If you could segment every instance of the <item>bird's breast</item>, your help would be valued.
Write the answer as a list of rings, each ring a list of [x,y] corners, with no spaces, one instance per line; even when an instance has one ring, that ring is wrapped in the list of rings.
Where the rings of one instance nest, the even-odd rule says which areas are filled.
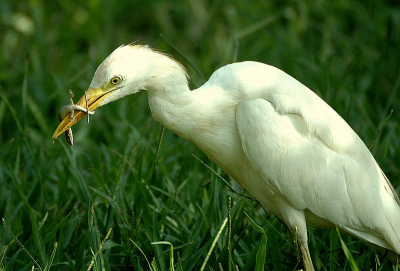
[[[272,184],[262,179],[250,162],[244,153],[241,141],[234,121],[231,122],[227,121],[223,123],[216,121],[212,126],[213,130],[199,130],[191,135],[189,140],[194,144],[208,156],[208,158],[218,165],[225,172],[258,199],[262,202],[261,198],[268,198],[272,194],[276,192]]]

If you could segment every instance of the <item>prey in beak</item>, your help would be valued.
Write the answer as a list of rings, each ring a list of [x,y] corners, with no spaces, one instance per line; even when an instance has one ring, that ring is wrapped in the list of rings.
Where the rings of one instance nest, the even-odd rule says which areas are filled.
[[[54,132],[52,136],[53,140],[58,138],[62,133],[67,132],[66,136],[67,142],[71,145],[73,144],[73,140],[71,127],[76,123],[87,115],[93,115],[96,108],[100,106],[105,97],[106,97],[113,91],[105,91],[101,88],[89,88],[76,104],[74,104],[72,99],[73,97],[72,90],[70,93],[70,103],[60,109],[58,117],[59,117],[60,122],[57,128]]]
[[[87,105],[86,92],[85,94],[86,104],[86,108],[81,107],[83,106],[75,105],[73,101],[74,95],[73,91],[70,88],[69,92],[70,96],[70,102],[68,105],[64,106],[60,109],[58,114],[58,118],[60,122],[69,114],[70,114],[70,119],[73,120],[75,111],[81,111],[86,113],[88,117],[88,124],[89,122],[89,115],[93,115],[95,111],[90,111],[87,109]],[[73,137],[72,128],[69,128],[64,132],[66,140],[69,145],[73,146]]]

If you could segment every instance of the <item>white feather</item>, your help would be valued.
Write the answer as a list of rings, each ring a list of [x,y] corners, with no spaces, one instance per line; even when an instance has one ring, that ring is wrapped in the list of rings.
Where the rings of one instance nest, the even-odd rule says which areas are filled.
[[[279,69],[258,62],[245,62],[228,65],[216,71],[202,87],[193,91],[189,91],[186,73],[180,64],[168,57],[145,47],[135,46],[125,46],[117,49],[98,68],[91,86],[96,87],[103,85],[114,75],[124,76],[123,85],[104,104],[143,89],[147,90],[150,108],[155,119],[177,134],[194,143],[225,171],[235,179],[261,202],[265,208],[279,216],[293,232],[297,227],[300,242],[307,247],[307,237],[306,224],[325,227],[335,225],[367,241],[400,253],[400,210],[398,197],[362,140],[336,112],[313,92],[296,80]]]

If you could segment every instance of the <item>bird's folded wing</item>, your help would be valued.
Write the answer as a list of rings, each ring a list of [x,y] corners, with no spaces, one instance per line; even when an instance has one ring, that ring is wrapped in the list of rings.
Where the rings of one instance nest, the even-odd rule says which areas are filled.
[[[236,109],[236,121],[244,151],[251,164],[257,171],[265,182],[272,182],[282,195],[296,208],[300,210],[308,209],[312,213],[337,225],[363,230],[364,227],[371,228],[378,226],[374,224],[382,210],[380,192],[375,188],[380,185],[375,183],[369,171],[374,169],[363,167],[363,162],[356,159],[347,153],[338,153],[327,145],[321,135],[310,132],[302,115],[286,113],[282,114],[275,109],[274,104],[264,99],[255,99],[241,102]],[[347,136],[351,136],[355,133],[350,131]],[[360,146],[349,146],[355,149]],[[353,144],[359,144],[356,139]],[[314,112],[318,114],[323,112]]]

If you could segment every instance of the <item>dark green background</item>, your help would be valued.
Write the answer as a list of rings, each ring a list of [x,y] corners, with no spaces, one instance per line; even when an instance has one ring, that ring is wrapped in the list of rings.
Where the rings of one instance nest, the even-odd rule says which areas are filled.
[[[224,174],[193,146],[169,132],[165,132],[153,172],[153,163],[161,128],[151,117],[145,95],[129,97],[100,109],[88,124],[83,121],[74,127],[75,145],[72,149],[61,138],[52,145],[51,136],[58,123],[57,114],[59,108],[68,102],[68,89],[74,89],[77,100],[88,86],[97,65],[117,46],[135,41],[163,51],[173,56],[188,68],[192,78],[191,88],[199,86],[219,67],[236,61],[253,60],[271,64],[285,71],[312,89],[333,107],[354,129],[371,149],[378,162],[396,188],[400,187],[399,167],[400,155],[399,101],[400,73],[400,6],[398,1],[244,1],[238,0],[203,1],[199,0],[179,1],[42,1],[38,0],[26,1],[0,0],[0,215],[12,231],[44,269],[57,241],[58,245],[51,270],[86,270],[91,259],[90,247],[95,252],[109,228],[114,228],[101,257],[106,270],[149,269],[144,257],[128,238],[137,244],[151,262],[154,258],[159,270],[168,270],[170,260],[168,246],[150,245],[154,241],[167,240],[174,245],[174,258],[177,270],[198,270],[203,262],[214,238],[228,212],[228,197],[232,196],[231,242],[234,246],[233,252],[227,251],[229,235],[225,230],[208,262],[210,270],[218,270],[219,262],[224,270],[233,270],[235,264],[242,270],[254,270],[256,254],[259,250],[261,236],[248,222],[243,210],[264,229],[268,237],[265,269],[286,270],[301,269],[294,246],[285,229],[275,217],[264,213],[259,204],[227,190],[226,185],[190,154],[195,155],[227,178]],[[317,270],[341,270],[350,268],[335,230],[312,230],[310,234],[311,252]],[[6,270],[31,270],[32,262],[2,225],[0,231],[0,267]],[[360,270],[366,270],[377,265],[375,256],[362,242],[341,233]],[[381,255],[382,271],[391,268]],[[102,264],[99,257],[94,267],[98,270]],[[382,129],[382,125],[393,108],[393,113]],[[233,182],[236,191],[241,189]]]

